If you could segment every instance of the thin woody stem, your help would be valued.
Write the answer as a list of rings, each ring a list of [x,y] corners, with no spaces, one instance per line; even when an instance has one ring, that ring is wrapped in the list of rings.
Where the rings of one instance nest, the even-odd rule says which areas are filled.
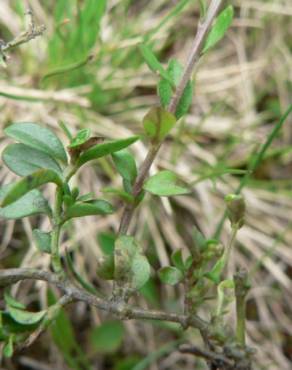
[[[30,9],[25,13],[27,14],[29,18],[29,22],[28,29],[23,32],[17,36],[12,40],[8,42],[3,44],[0,50],[1,52],[5,53],[9,51],[11,49],[20,46],[20,45],[28,42],[37,37],[42,35],[46,29],[44,25],[38,26],[36,26],[34,20],[33,13],[31,9]]]
[[[208,333],[208,323],[196,315],[188,315],[164,312],[163,311],[147,310],[137,307],[133,307],[121,302],[115,302],[97,297],[81,288],[77,287],[70,282],[59,277],[56,273],[52,273],[48,271],[26,268],[17,268],[13,269],[0,270],[0,286],[7,286],[23,280],[40,280],[45,281],[57,287],[65,294],[67,302],[69,303],[73,301],[82,301],[90,305],[118,316],[122,319],[134,319],[166,321],[179,323],[184,327],[190,326],[198,329],[204,333]]]
[[[174,114],[177,108],[177,106],[182,96],[184,90],[192,74],[194,68],[200,56],[200,53],[202,49],[203,43],[213,21],[222,3],[222,0],[212,0],[203,23],[199,24],[199,26],[190,53],[180,82],[172,98],[168,108],[169,112]],[[158,153],[162,143],[157,144],[151,144],[149,151],[145,159],[140,168],[140,170],[133,187],[133,194],[135,198],[140,194],[150,169]],[[133,205],[126,205],[123,211],[119,229],[119,234],[126,234],[130,225],[136,205],[132,204]]]

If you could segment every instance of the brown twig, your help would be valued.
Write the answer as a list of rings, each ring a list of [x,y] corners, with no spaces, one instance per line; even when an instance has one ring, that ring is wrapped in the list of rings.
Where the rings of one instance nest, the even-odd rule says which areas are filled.
[[[171,113],[175,113],[178,104],[182,96],[184,90],[192,74],[192,72],[199,58],[203,43],[213,21],[221,5],[222,0],[212,0],[203,23],[199,24],[199,25],[191,50],[180,82],[169,105],[168,110]],[[150,168],[156,157],[162,143],[157,144],[151,144],[149,151],[144,161],[141,166],[133,188],[133,194],[135,198],[140,194],[144,183],[148,175]],[[126,234],[130,225],[136,205],[126,205],[123,211],[119,229],[119,234]]]
[[[82,301],[90,305],[118,316],[123,319],[131,319],[154,320],[174,322],[181,324],[183,327],[190,326],[198,329],[204,332],[208,331],[208,324],[198,316],[194,315],[189,316],[187,315],[151,310],[146,310],[136,307],[130,306],[121,302],[115,302],[108,300],[102,299],[94,295],[89,293],[83,289],[77,287],[67,280],[61,279],[57,274],[41,270],[26,268],[17,268],[13,269],[0,270],[0,286],[7,286],[23,280],[40,280],[45,281],[59,288],[64,293],[68,300],[68,302],[75,301]]]
[[[37,37],[42,35],[44,32],[46,28],[44,25],[36,26],[34,19],[33,13],[31,9],[29,9],[26,13],[29,18],[29,22],[28,29],[18,35],[12,40],[6,43],[5,42],[1,40],[0,47],[0,56],[2,56],[4,62],[5,62],[7,57],[6,56],[7,52],[13,48],[20,46],[20,45],[28,42]]]
[[[208,361],[210,361],[213,363],[218,364],[227,365],[228,367],[233,366],[234,362],[226,357],[226,356],[204,349],[198,347],[193,345],[192,346],[188,345],[182,345],[178,348],[180,352],[188,354],[192,354],[198,357],[201,357]]]

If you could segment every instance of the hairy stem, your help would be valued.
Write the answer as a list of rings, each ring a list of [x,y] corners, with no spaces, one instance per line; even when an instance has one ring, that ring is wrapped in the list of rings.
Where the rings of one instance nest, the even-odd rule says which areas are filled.
[[[175,113],[178,104],[181,98],[188,81],[191,78],[192,72],[199,58],[203,43],[213,21],[222,3],[222,0],[212,0],[203,23],[199,25],[186,65],[180,82],[173,96],[169,105],[168,110],[171,113]],[[145,159],[140,168],[140,170],[133,187],[133,194],[135,198],[140,194],[150,169],[158,153],[162,143],[157,144],[151,144],[149,151]],[[136,205],[135,204],[130,206],[126,205],[123,211],[119,229],[119,234],[126,234],[130,225]]]
[[[63,190],[59,187],[56,192],[55,203],[53,214],[53,226],[51,244],[51,256],[52,266],[54,270],[57,274],[62,275],[63,271],[59,249],[60,236],[61,230],[61,218],[62,204]]]

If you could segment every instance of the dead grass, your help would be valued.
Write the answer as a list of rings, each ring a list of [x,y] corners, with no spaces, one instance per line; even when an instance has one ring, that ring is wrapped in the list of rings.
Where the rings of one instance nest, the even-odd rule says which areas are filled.
[[[165,145],[152,171],[162,167],[172,169],[190,181],[197,180],[201,170],[205,173],[223,164],[227,167],[246,169],[251,152],[262,143],[291,100],[291,66],[292,7],[289,0],[235,1],[236,18],[228,36],[218,49],[202,60],[196,79],[195,96],[191,112],[173,133]],[[61,81],[54,81],[44,90],[40,84],[40,78],[46,70],[47,43],[54,31],[53,18],[41,1],[35,0],[30,2],[38,20],[49,25],[46,37],[34,41],[12,54],[7,70],[0,69],[0,104],[2,130],[11,121],[41,122],[50,126],[62,136],[58,126],[60,120],[67,122],[73,130],[86,126],[98,135],[117,138],[141,131],[140,121],[149,106],[156,103],[155,78],[144,65],[128,66],[127,59],[136,52],[135,47],[143,35],[155,27],[176,1],[154,0],[135,2],[128,19],[122,18],[124,9],[120,1],[109,0],[108,11],[102,22],[101,36],[105,53],[99,54],[99,42],[94,48],[98,64],[87,65],[91,76],[103,88],[108,104],[93,106],[88,93],[95,86],[87,81],[76,86],[60,86]],[[237,246],[230,265],[230,274],[238,264],[252,271],[252,290],[249,297],[248,343],[258,349],[256,356],[256,369],[274,370],[290,368],[292,328],[291,316],[292,223],[292,123],[290,119],[272,147],[279,152],[273,155],[272,151],[243,192],[247,203],[246,226],[239,232]],[[180,247],[188,248],[192,226],[197,225],[206,236],[212,236],[224,210],[224,195],[238,187],[239,177],[225,174],[214,184],[208,179],[194,185],[192,195],[169,200],[147,199],[144,207],[137,212],[132,228],[143,242],[144,248],[155,248],[160,267],[168,264],[170,251]],[[91,218],[77,220],[64,243],[66,247],[80,250],[76,255],[76,268],[89,279],[95,276],[96,260],[100,254],[95,236],[101,231],[117,229],[121,212],[102,220]],[[181,15],[170,20],[155,37],[155,49],[164,60],[173,55],[184,61],[194,34],[198,14],[194,5],[188,5]],[[47,268],[49,260],[40,256],[31,242],[31,230],[36,221],[27,219],[21,222],[0,223],[2,267],[21,246],[27,248],[21,266]],[[166,339],[157,334],[157,328],[128,322],[129,337],[124,347],[127,353],[127,343],[133,352],[145,354],[159,348]],[[84,169],[77,179],[83,192],[92,191],[100,195],[100,189],[105,183],[120,183],[109,171],[106,176],[100,176],[107,168],[101,163]],[[16,1],[1,0],[0,9],[0,36],[4,38],[20,31],[22,20],[15,11]],[[153,364],[151,370],[159,369],[194,368],[194,360],[174,352],[171,356]],[[146,145],[140,142],[133,147],[140,162],[146,153]],[[0,183],[8,183],[13,176],[4,168],[0,167]],[[161,299],[176,300],[177,294],[170,289],[162,293]],[[226,241],[231,229],[226,221],[221,240]],[[101,319],[99,312],[92,312],[92,321],[98,323]],[[26,300],[26,292],[16,286],[19,296]],[[45,305],[44,288],[41,284],[40,299]],[[0,138],[0,152],[9,140]],[[81,305],[76,311],[76,315],[83,315],[85,308]],[[13,233],[16,227],[17,235],[24,232],[21,243]],[[17,97],[33,97],[36,101],[17,100]],[[2,93],[11,94],[13,98],[1,97]],[[122,32],[124,27],[131,27],[131,32]],[[39,220],[44,227],[48,227],[45,220]],[[113,55],[119,55],[121,61],[115,59]],[[131,340],[131,336],[138,337],[137,341]]]

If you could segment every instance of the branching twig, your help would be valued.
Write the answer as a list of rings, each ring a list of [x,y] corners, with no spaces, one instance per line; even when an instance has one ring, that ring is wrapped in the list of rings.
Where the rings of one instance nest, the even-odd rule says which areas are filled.
[[[200,357],[204,358],[206,360],[216,364],[220,364],[230,366],[228,367],[233,366],[234,362],[226,357],[226,356],[204,349],[198,347],[193,345],[192,346],[188,345],[181,345],[179,348],[180,352],[194,355]]]
[[[45,281],[56,286],[68,297],[68,301],[82,301],[88,304],[96,307],[100,309],[116,315],[123,319],[133,319],[154,320],[174,322],[181,324],[183,327],[190,326],[198,329],[203,332],[208,331],[208,323],[195,315],[188,316],[186,315],[150,310],[145,310],[140,308],[128,306],[127,304],[114,302],[102,299],[86,291],[75,286],[67,280],[60,279],[57,274],[41,270],[26,268],[17,268],[13,269],[0,270],[0,286],[7,286],[23,280],[40,280]]]
[[[33,13],[31,9],[29,9],[26,14],[27,14],[29,18],[29,22],[28,29],[21,33],[12,40],[6,43],[5,42],[1,40],[0,47],[0,56],[2,56],[4,63],[7,57],[7,55],[6,57],[7,52],[14,48],[19,46],[22,44],[26,43],[39,36],[43,34],[45,30],[46,29],[44,25],[36,26],[34,20]]]
[[[223,0],[212,0],[203,23],[199,25],[190,54],[187,61],[181,80],[169,105],[168,112],[175,113],[178,104],[185,88],[190,78],[197,61],[199,59],[204,40],[217,13]],[[140,168],[140,170],[133,187],[133,194],[136,198],[140,193],[151,166],[159,150],[162,143],[157,144],[152,144],[146,157]],[[128,230],[135,209],[135,205],[126,205],[123,212],[119,229],[119,234],[126,234]]]

